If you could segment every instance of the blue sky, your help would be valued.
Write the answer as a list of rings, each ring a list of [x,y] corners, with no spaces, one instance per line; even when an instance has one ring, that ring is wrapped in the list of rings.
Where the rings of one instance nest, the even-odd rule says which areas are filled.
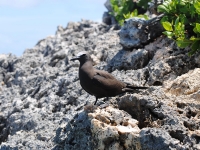
[[[38,41],[50,35],[54,35],[57,29],[57,25],[61,25],[66,28],[68,22],[72,21],[76,22],[82,19],[87,19],[101,22],[103,13],[107,11],[104,4],[107,0],[0,0],[0,54],[5,54],[12,53],[18,56],[22,55],[24,50],[28,48],[32,48]]]

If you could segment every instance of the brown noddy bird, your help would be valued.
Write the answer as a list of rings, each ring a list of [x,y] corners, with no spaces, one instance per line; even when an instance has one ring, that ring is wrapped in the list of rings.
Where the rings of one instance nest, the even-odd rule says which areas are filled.
[[[147,89],[147,87],[136,87],[123,82],[118,80],[113,76],[109,73],[105,71],[101,70],[96,70],[98,69],[93,68],[93,63],[92,59],[88,53],[84,51],[83,51],[79,53],[78,53],[76,57],[72,58],[71,61],[78,60],[79,60],[80,64],[79,69],[79,75],[80,83],[83,89],[90,94],[95,96],[96,98],[96,100],[94,104],[94,106],[99,98],[108,97],[106,98],[111,97],[127,92],[133,92],[137,89]]]

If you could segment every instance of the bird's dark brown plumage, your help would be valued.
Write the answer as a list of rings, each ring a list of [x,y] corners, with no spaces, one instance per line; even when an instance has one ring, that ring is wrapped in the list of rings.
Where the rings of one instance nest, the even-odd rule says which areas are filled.
[[[99,97],[100,98],[107,97],[111,97],[127,92],[132,92],[136,89],[147,89],[147,87],[135,87],[127,84],[118,80],[113,76],[109,73],[105,71],[101,70],[96,70],[98,69],[93,68],[93,64],[92,60],[90,56],[87,52],[81,52],[74,58],[70,60],[79,60],[80,64],[79,71],[79,75],[80,83],[83,89],[90,94],[95,96],[96,98],[95,105]]]

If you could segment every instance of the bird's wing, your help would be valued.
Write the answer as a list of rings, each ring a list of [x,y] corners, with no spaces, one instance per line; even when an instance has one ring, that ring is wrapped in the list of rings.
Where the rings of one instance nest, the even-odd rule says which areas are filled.
[[[95,72],[96,74],[94,75],[98,75],[106,79],[115,79],[115,77],[111,75],[111,74],[106,71],[100,70],[95,70]]]
[[[96,85],[106,90],[111,90],[122,89],[125,85],[124,83],[119,81],[112,76],[112,75],[105,71],[100,70],[96,70],[95,73],[94,78],[93,76],[93,81],[95,84]]]

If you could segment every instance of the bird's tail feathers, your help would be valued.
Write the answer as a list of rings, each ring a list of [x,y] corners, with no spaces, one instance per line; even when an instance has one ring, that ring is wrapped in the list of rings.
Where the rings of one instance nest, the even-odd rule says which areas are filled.
[[[139,92],[139,89],[148,89],[148,87],[136,87],[130,86],[126,86],[126,88],[123,88],[122,91],[125,92],[132,92],[136,93]]]
[[[126,88],[135,89],[148,89],[148,87],[144,87],[140,86],[142,87],[139,86],[127,85]]]

